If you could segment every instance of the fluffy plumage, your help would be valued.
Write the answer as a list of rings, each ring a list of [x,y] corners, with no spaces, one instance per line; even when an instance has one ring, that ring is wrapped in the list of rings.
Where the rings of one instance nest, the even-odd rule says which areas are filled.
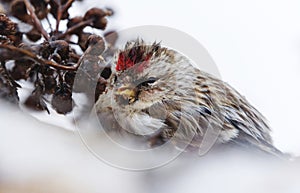
[[[189,146],[198,147],[203,142],[203,138],[208,130],[215,130],[218,135],[216,144],[237,144],[241,146],[253,147],[262,151],[281,156],[281,152],[272,145],[272,140],[270,136],[270,129],[263,115],[258,111],[240,94],[236,90],[226,83],[209,74],[204,72],[192,65],[190,60],[176,51],[162,47],[158,44],[147,45],[141,40],[136,41],[128,42],[124,50],[120,51],[117,55],[115,64],[112,68],[113,73],[109,80],[105,93],[100,96],[96,104],[96,108],[99,115],[103,115],[112,114],[122,129],[134,134],[148,137],[153,146],[165,142],[174,137],[178,143],[189,143]]]

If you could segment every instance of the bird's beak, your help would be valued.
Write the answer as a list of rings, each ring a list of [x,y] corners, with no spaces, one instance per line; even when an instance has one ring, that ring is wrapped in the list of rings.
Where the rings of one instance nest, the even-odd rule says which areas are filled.
[[[124,98],[128,99],[129,103],[133,103],[135,101],[136,93],[135,89],[133,87],[129,86],[125,85],[127,86],[123,86],[117,89],[116,94],[124,97]]]

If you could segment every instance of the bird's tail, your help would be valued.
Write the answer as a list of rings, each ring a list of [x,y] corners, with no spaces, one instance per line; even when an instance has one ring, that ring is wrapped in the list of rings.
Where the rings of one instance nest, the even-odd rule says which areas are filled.
[[[231,141],[232,145],[233,144],[239,145],[237,146],[244,148],[248,150],[257,152],[264,153],[271,156],[274,156],[280,159],[285,160],[289,160],[287,161],[293,160],[293,156],[291,154],[282,152],[272,144],[269,143],[265,141],[262,141],[254,139],[248,139],[250,138],[245,139],[241,138],[238,138]]]

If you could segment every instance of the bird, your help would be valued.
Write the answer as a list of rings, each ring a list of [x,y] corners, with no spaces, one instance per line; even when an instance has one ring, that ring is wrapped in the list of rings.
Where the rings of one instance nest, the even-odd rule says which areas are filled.
[[[150,146],[158,146],[170,141],[176,146],[197,149],[212,135],[212,146],[233,145],[239,147],[243,147],[279,157],[284,157],[283,153],[274,146],[271,136],[271,130],[265,117],[254,107],[248,102],[246,98],[227,83],[212,75],[196,67],[190,59],[173,49],[162,46],[160,42],[148,43],[141,39],[127,41],[124,48],[119,50],[115,55],[111,68],[112,73],[109,79],[105,90],[99,97],[95,104],[97,115],[107,122],[104,127],[109,130],[117,130],[146,138]],[[106,117],[112,117],[119,127],[114,129],[113,123]]]

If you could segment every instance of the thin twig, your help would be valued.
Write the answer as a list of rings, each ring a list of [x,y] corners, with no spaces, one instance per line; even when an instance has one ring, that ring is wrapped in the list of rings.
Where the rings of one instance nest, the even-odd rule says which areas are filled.
[[[68,1],[62,8],[61,12],[64,13],[70,6],[71,8],[72,3],[76,0],[68,0]]]
[[[52,33],[53,31],[52,24],[51,23],[47,14],[46,19],[48,24],[51,31]]]
[[[59,29],[60,22],[61,20],[62,14],[61,9],[62,11],[61,1],[55,1],[58,5],[57,11],[56,24],[56,31],[54,32],[58,33]]]
[[[14,52],[18,52],[37,62],[43,65],[48,65],[57,69],[64,70],[76,71],[80,65],[80,62],[73,66],[65,66],[52,61],[43,59],[44,58],[39,57],[34,53],[28,50],[23,49],[16,47],[12,45],[8,45],[0,44],[0,48],[4,48],[10,50]]]
[[[66,4],[62,6],[61,3],[61,1],[56,1],[56,2],[58,5],[57,13],[56,28],[56,33],[58,33],[59,29],[60,22],[62,17],[64,13],[72,4],[75,0],[68,0]]]
[[[88,19],[90,20],[83,21],[75,25],[68,29],[65,33],[61,34],[58,35],[57,39],[60,39],[65,38],[66,35],[70,34],[75,31],[79,28],[84,27],[92,23],[93,19]]]
[[[47,41],[49,40],[49,36],[47,32],[46,32],[37,16],[36,16],[34,8],[28,0],[24,0],[24,2],[28,11],[29,11],[31,18],[32,16],[33,23],[35,26],[42,34]]]

